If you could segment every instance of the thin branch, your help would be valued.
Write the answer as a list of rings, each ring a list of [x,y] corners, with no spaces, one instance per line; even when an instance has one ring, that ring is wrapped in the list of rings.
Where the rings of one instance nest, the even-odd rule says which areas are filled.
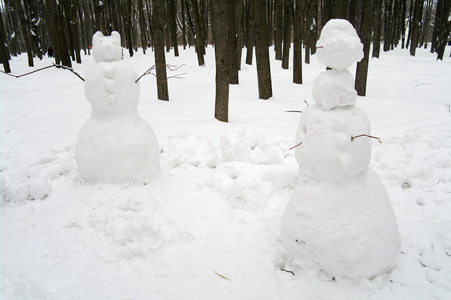
[[[308,106],[310,106],[306,99],[305,98],[304,103]]]
[[[301,145],[302,143],[301,141],[300,143],[288,149],[291,150]]]
[[[448,104],[444,103],[445,106],[448,112],[451,113],[451,104]]]
[[[365,134],[360,134],[362,135],[352,136],[351,135],[351,140],[352,142],[355,138],[362,137],[366,137],[375,139],[380,143],[382,143],[381,138]]]
[[[282,268],[279,270],[290,273],[294,276],[295,276],[295,273],[293,271],[289,270],[287,270]]]
[[[8,73],[5,72],[0,70],[0,72],[1,72],[7,75],[12,77],[19,78],[24,76],[29,75],[42,70],[50,68],[55,66],[56,65],[51,65],[49,66],[48,66],[38,69],[35,70],[24,74],[18,75],[16,75]]]
[[[152,70],[156,68],[157,65],[154,65],[147,70],[140,76],[139,76],[135,82],[136,84],[143,76],[148,75],[152,75],[156,77],[156,76],[153,72],[152,74]],[[179,66],[175,66],[166,64],[159,64],[164,65],[171,71],[175,71],[185,65],[186,64],[183,64]],[[167,80],[173,78],[179,79],[183,78],[179,76],[184,75],[186,75],[186,73],[182,73],[180,74],[179,74],[167,77],[168,78],[164,81],[162,82],[166,82]]]
[[[302,111],[290,110],[284,112],[293,112],[302,113]]]
[[[70,67],[54,64],[53,64],[55,67],[60,68],[71,71],[74,74],[83,81],[85,81],[85,79],[76,72]]]

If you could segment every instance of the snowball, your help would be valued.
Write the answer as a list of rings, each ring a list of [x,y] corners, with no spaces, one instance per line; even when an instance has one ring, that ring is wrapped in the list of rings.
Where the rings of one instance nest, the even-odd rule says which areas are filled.
[[[320,38],[317,42],[317,55],[320,62],[326,66],[338,70],[343,70],[349,68],[354,63],[360,61],[363,57],[363,46],[360,39],[351,23],[346,20],[340,19],[331,19],[323,26],[321,33]]]
[[[332,109],[338,106],[342,106],[355,105],[357,98],[357,93],[354,87],[354,79],[351,73],[347,70],[338,71],[336,70],[330,70],[321,73],[315,80],[313,87],[313,98],[317,104],[326,110]]]
[[[329,276],[345,277],[354,279],[371,278],[389,271],[393,267],[400,252],[401,241],[395,217],[385,188],[376,173],[370,169],[346,182],[338,183],[319,182],[312,180],[307,180],[296,187],[281,220],[282,241],[289,254],[302,264],[318,264]]]
[[[353,139],[352,141],[351,137],[364,134],[370,135],[370,127],[368,118],[359,108],[354,106],[346,107],[340,107],[329,111],[325,111],[315,106],[311,106],[304,109],[300,124],[298,130],[296,140],[296,144],[301,143],[296,149],[295,155],[299,165],[299,176],[321,181],[334,182],[342,182],[351,179],[366,169],[369,165],[371,158],[371,139],[365,136]]]
[[[51,187],[47,179],[45,178],[31,178],[29,184],[28,189],[28,193],[31,199],[41,199],[48,195],[51,191]]]

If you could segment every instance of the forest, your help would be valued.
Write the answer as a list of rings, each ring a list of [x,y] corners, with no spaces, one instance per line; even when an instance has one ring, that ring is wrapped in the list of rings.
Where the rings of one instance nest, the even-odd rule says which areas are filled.
[[[90,54],[92,34],[100,30],[105,36],[116,30],[121,34],[123,46],[131,57],[136,52],[154,49],[158,87],[158,99],[168,100],[165,65],[165,52],[173,51],[173,55],[179,56],[179,48],[195,47],[199,66],[204,65],[205,46],[215,45],[216,57],[217,119],[227,121],[228,84],[239,84],[238,74],[243,58],[247,65],[253,63],[254,47],[259,84],[259,99],[269,99],[272,95],[269,62],[269,49],[273,49],[275,58],[281,61],[282,68],[289,69],[289,50],[293,47],[292,78],[294,83],[302,84],[302,63],[309,64],[311,55],[316,52],[316,42],[323,26],[329,19],[336,18],[348,19],[356,29],[364,46],[364,58],[357,65],[355,89],[360,96],[365,96],[369,57],[379,57],[381,51],[388,51],[398,47],[409,49],[410,54],[414,56],[418,47],[430,48],[430,53],[436,53],[438,59],[442,60],[449,37],[451,26],[450,16],[451,0],[241,0],[215,1],[211,0],[119,0],[2,0],[0,8],[0,59],[7,74],[11,72],[9,61],[11,57],[26,52],[29,66],[33,68],[33,60],[42,58],[50,45],[54,50],[55,64],[70,67],[75,63],[81,63],[81,51]],[[247,49],[245,58],[241,57],[243,48]]]

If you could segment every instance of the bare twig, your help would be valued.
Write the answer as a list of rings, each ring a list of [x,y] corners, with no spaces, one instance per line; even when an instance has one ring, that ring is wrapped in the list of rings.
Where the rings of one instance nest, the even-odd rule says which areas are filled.
[[[232,280],[220,274],[213,270],[214,273],[220,277],[227,280],[231,281]]]
[[[74,74],[83,81],[85,81],[85,79],[76,72],[70,67],[60,65],[56,64],[53,64],[55,67],[60,68],[71,71]]]
[[[287,270],[282,268],[279,270],[290,273],[294,276],[295,276],[295,273],[293,271],[289,270]]]
[[[143,76],[148,75],[152,75],[156,77],[156,76],[153,72],[152,74],[152,70],[156,68],[156,65],[154,65],[147,70],[140,76],[139,76],[135,82],[136,84]],[[181,66],[176,66],[164,64],[170,71],[175,71],[185,65],[186,64],[179,65]],[[184,75],[187,73],[182,73],[180,74],[179,74],[167,77],[167,78],[164,82],[168,81],[166,80],[173,78],[179,79],[183,78],[179,76]]]
[[[429,85],[432,84],[425,81],[427,80],[423,81],[423,83],[419,84],[418,84],[413,88],[415,89],[419,86],[425,85]]]
[[[301,141],[300,143],[288,149],[291,150],[301,145],[302,143]]]
[[[304,103],[308,106],[310,106],[306,99],[305,98]]]
[[[289,110],[284,112],[293,112],[302,113],[302,111],[293,110]]]
[[[362,137],[366,137],[375,139],[380,143],[382,143],[381,138],[365,134],[360,134],[362,135],[352,136],[351,135],[351,140],[352,142],[355,138]]]
[[[451,113],[451,104],[450,103],[446,104],[448,103],[444,103],[445,106],[448,112]]]
[[[5,72],[0,70],[0,72],[1,72],[7,75],[12,77],[19,78],[24,76],[29,75],[36,72],[46,69],[56,66],[54,65],[50,65],[52,66],[48,66],[38,69],[35,70],[24,74],[18,75],[16,75],[8,73]]]
[[[56,64],[53,63],[52,65],[48,66],[26,73],[19,75],[10,74],[0,70],[0,72],[1,72],[9,76],[11,76],[17,78],[18,78],[32,74],[36,72],[44,70],[53,67],[60,68],[71,71],[73,73],[83,81],[85,81],[84,78],[83,78],[71,68],[69,67]]]

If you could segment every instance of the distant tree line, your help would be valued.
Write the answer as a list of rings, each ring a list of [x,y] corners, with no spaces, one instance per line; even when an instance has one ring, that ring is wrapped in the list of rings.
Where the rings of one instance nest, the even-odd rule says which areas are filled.
[[[195,47],[199,66],[204,64],[205,47],[210,44],[216,44],[215,50],[217,70],[217,89],[222,90],[216,100],[223,113],[217,112],[217,119],[227,121],[227,106],[220,104],[228,101],[228,84],[239,84],[238,74],[242,59],[247,64],[252,64],[255,47],[260,99],[267,99],[272,96],[271,75],[269,64],[269,47],[273,46],[275,58],[281,61],[281,67],[288,70],[290,50],[293,46],[293,82],[302,84],[302,63],[309,63],[322,27],[331,18],[341,18],[349,20],[355,27],[364,45],[365,58],[357,65],[356,88],[359,95],[365,95],[369,56],[379,57],[381,50],[388,51],[397,47],[408,48],[412,56],[418,47],[430,47],[430,51],[437,54],[437,59],[443,59],[451,28],[450,14],[451,0],[3,0],[0,4],[0,60],[6,72],[10,72],[9,61],[11,57],[26,52],[29,66],[33,66],[33,58],[41,58],[52,44],[56,63],[69,67],[75,62],[81,63],[81,51],[89,55],[92,35],[97,31],[102,31],[106,36],[114,30],[121,34],[123,46],[131,57],[139,49],[145,53],[150,47],[155,49],[158,83],[165,82],[164,55],[172,49],[175,56],[179,56],[179,47]],[[158,89],[160,99],[168,100],[167,88]],[[244,46],[247,50],[245,58],[241,57]]]

